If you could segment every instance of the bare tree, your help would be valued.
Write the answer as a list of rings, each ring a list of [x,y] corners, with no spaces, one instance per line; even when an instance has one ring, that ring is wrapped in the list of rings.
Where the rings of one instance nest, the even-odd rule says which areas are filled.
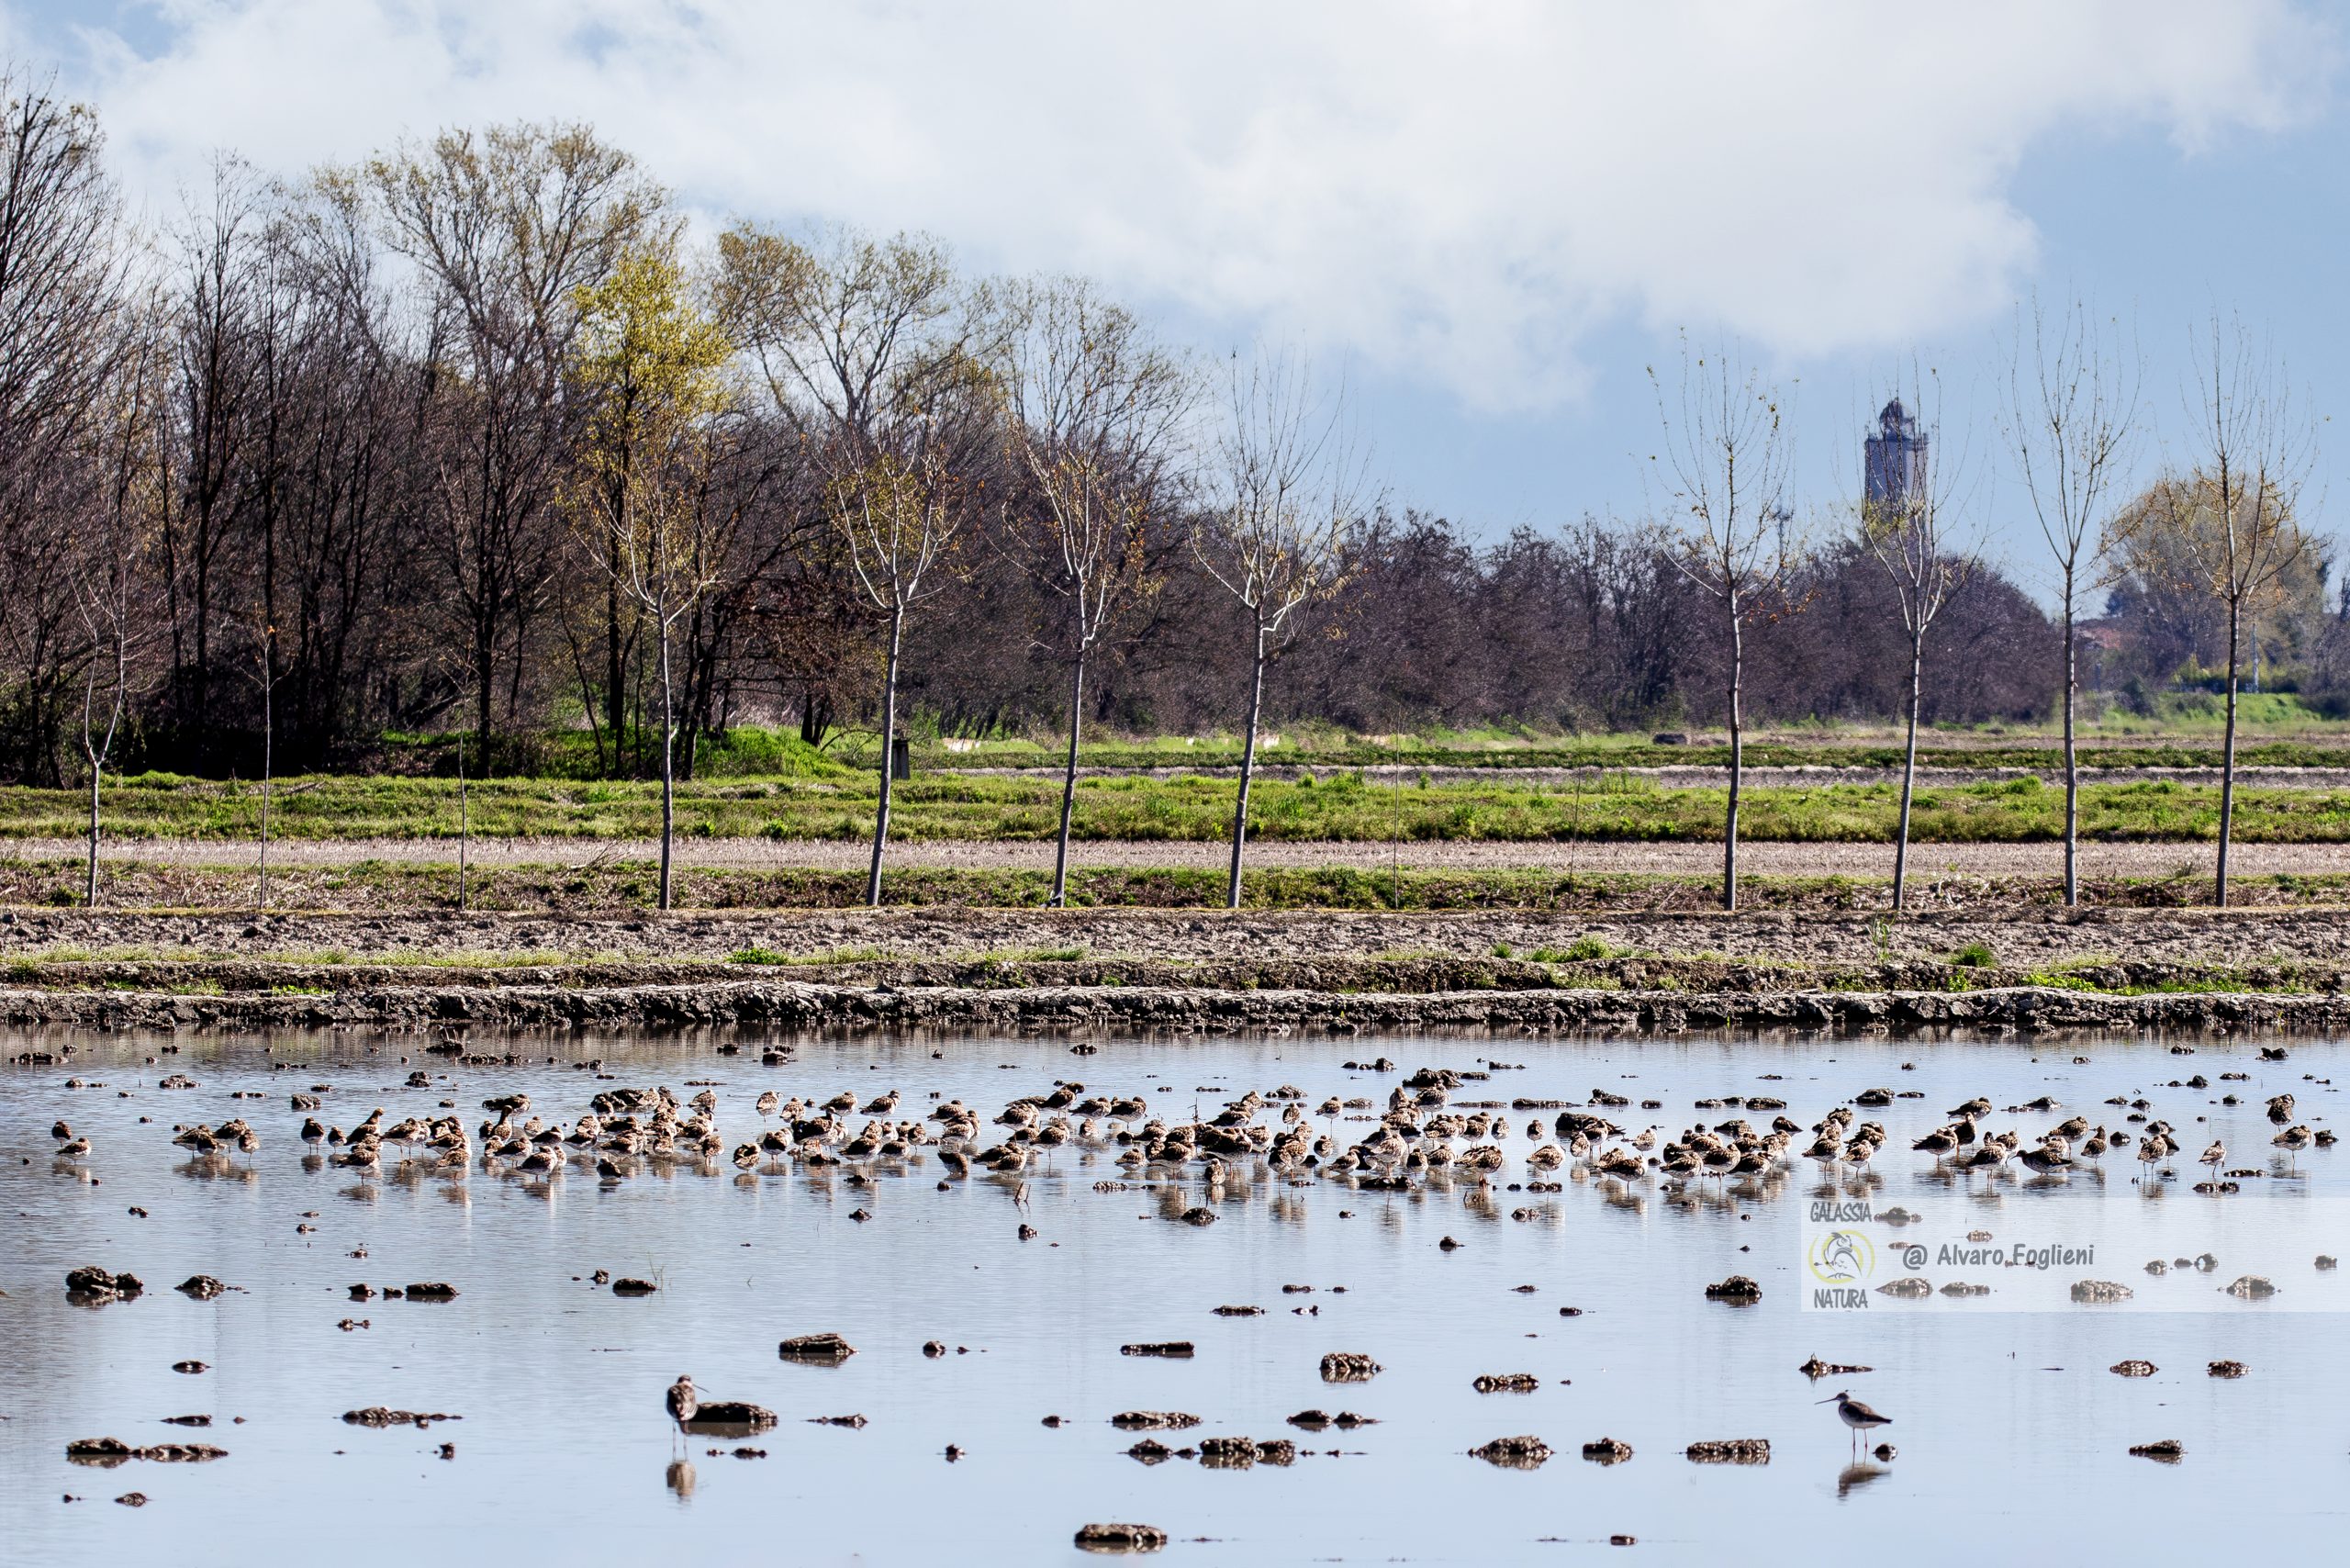
[[[1210,459],[1213,500],[1192,532],[1192,550],[1203,569],[1237,600],[1248,617],[1251,642],[1250,679],[1241,767],[1233,825],[1226,906],[1239,908],[1248,818],[1267,666],[1295,633],[1303,610],[1338,593],[1348,577],[1348,548],[1361,526],[1358,506],[1365,468],[1348,440],[1343,398],[1323,398],[1315,392],[1304,357],[1286,352],[1233,364],[1228,410]]]
[[[1743,700],[1747,629],[1759,619],[1783,611],[1796,558],[1788,536],[1791,457],[1781,394],[1724,348],[1709,357],[1691,353],[1684,340],[1681,371],[1671,395],[1654,366],[1650,368],[1663,431],[1663,458],[1652,458],[1676,510],[1677,546],[1671,556],[1685,579],[1721,606],[1729,655],[1727,699],[1730,741],[1722,899],[1726,911],[1737,908],[1739,823],[1742,781]]]
[[[1906,888],[1925,649],[1933,623],[1976,568],[1977,545],[1958,523],[1958,495],[1964,477],[1964,455],[1933,457],[1941,432],[1938,394],[1931,409],[1927,406],[1922,384],[1913,384],[1910,399],[1920,407],[1913,415],[1895,395],[1880,415],[1880,433],[1867,442],[1859,522],[1862,543],[1887,575],[1894,590],[1897,611],[1908,644],[1908,667],[1904,703],[1906,728],[1905,756],[1897,814],[1893,905],[1897,913],[1906,908]]]
[[[2100,526],[2119,487],[2128,485],[2138,426],[2140,374],[2134,351],[2124,352],[2118,325],[2095,319],[2086,304],[2076,301],[2053,321],[2035,298],[2027,323],[2021,311],[2009,350],[2005,427],[2010,452],[2057,571],[2063,653],[2062,692],[2065,787],[2065,902],[2069,908],[2079,904],[2077,718],[2078,676],[2076,626],[2080,597],[2103,583],[2106,555]]]
[[[1088,658],[1134,596],[1147,589],[1147,497],[1159,487],[1173,431],[1190,397],[1190,380],[1175,358],[1150,342],[1129,311],[1101,300],[1081,279],[1033,286],[1021,300],[1022,329],[1013,337],[1005,374],[1008,440],[1035,492],[1027,505],[1007,509],[1007,526],[1021,563],[1058,601],[1044,642],[1069,668],[1069,737],[1050,906],[1064,906]]]
[[[75,587],[78,520],[103,514],[106,480],[98,456],[108,443],[108,417],[125,335],[119,323],[131,253],[120,226],[118,196],[101,163],[102,138],[94,112],[54,96],[54,81],[38,81],[0,62],[0,642],[8,699],[0,729],[23,728],[17,745],[28,770],[54,778],[80,640]]]
[[[519,691],[530,626],[554,585],[562,530],[546,518],[547,501],[559,490],[582,411],[565,394],[565,372],[579,321],[581,291],[602,280],[630,248],[671,231],[662,193],[625,153],[601,143],[586,126],[519,126],[443,132],[426,146],[406,146],[368,164],[365,176],[384,216],[388,243],[418,266],[432,293],[428,358],[449,360],[457,373],[436,378],[435,409],[442,430],[434,452],[431,542],[461,621],[483,765],[487,767],[500,646],[511,646],[509,692]]]
[[[84,524],[84,542],[74,568],[74,602],[88,646],[83,675],[81,743],[87,773],[88,804],[85,907],[97,903],[103,777],[122,728],[132,694],[132,658],[149,636],[143,557],[152,520],[161,509],[153,493],[159,472],[152,460],[165,398],[161,307],[152,303],[129,316],[98,472],[106,489]],[[99,721],[101,691],[105,696],[103,726]]]
[[[2207,341],[2195,341],[2195,376],[2188,390],[2188,411],[2194,421],[2197,466],[2191,475],[2155,486],[2147,503],[2116,519],[2112,543],[2143,559],[2159,553],[2136,547],[2133,533],[2157,530],[2193,585],[2221,606],[2226,622],[2225,726],[2221,822],[2215,876],[2215,903],[2228,905],[2239,691],[2245,633],[2311,546],[2297,515],[2300,496],[2314,459],[2314,431],[2308,417],[2298,409],[2281,365],[2264,339],[2255,339],[2239,320],[2212,317]]]
[[[862,592],[887,620],[878,795],[867,894],[867,906],[880,906],[882,868],[891,811],[900,665],[909,613],[947,586],[947,563],[964,520],[957,489],[937,443],[922,439],[907,455],[886,452],[834,483],[831,498],[834,519],[851,557],[853,572]]]

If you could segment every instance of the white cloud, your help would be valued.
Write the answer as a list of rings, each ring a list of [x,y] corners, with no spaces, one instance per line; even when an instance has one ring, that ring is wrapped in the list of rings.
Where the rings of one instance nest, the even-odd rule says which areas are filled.
[[[1886,347],[1987,319],[2035,258],[2035,232],[2006,191],[2034,140],[2064,129],[2167,134],[2186,154],[2226,134],[2278,129],[2315,111],[2333,63],[2332,34],[2288,0],[1975,0],[1934,6],[1852,0],[1647,0],[1632,5],[1516,0],[1208,0],[1155,4],[1055,0],[163,0],[170,48],[147,59],[106,31],[85,31],[66,77],[101,105],[131,185],[158,203],[221,145],[289,172],[458,121],[586,117],[710,213],[929,229],[989,267],[1088,271],[1143,301],[1165,297],[1238,330],[1270,330],[1431,376],[1486,408],[1540,408],[1578,385],[1578,339],[1610,317],[1738,331],[1792,356]]]

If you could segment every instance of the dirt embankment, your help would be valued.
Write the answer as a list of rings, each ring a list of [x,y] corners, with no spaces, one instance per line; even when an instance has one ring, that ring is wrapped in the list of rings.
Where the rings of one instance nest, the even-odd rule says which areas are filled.
[[[1509,1035],[1596,1031],[1668,1033],[1684,1029],[2336,1031],[2350,1025],[2350,980],[2340,911],[2041,912],[1925,915],[1894,924],[1864,914],[1543,915],[914,909],[571,920],[542,915],[268,915],[0,911],[1,1017],[11,1023],[141,1029],[342,1027],[658,1028],[1059,1030],[1095,1034],[1241,1030],[1472,1029]]]
[[[2350,997],[2197,993],[2128,997],[2028,987],[1955,993],[1789,991],[1750,993],[1597,991],[1449,991],[1416,995],[1150,988],[880,989],[749,980],[736,982],[609,990],[565,987],[354,989],[324,996],[182,996],[151,992],[0,991],[0,1021],[14,1025],[166,1032],[196,1029],[415,1028],[437,1031],[457,1051],[470,1028],[632,1030],[729,1027],[795,1034],[860,1030],[1067,1033],[1084,1044],[1099,1036],[1203,1033],[1469,1031],[1513,1037],[1583,1033],[1671,1035],[1692,1030],[1927,1033],[2089,1032],[2334,1034],[2350,1025]],[[19,1060],[64,1059],[32,1045]]]
[[[599,957],[620,962],[719,962],[756,948],[799,962],[861,957],[922,961],[1047,955],[1247,964],[1406,956],[1487,958],[1505,946],[1518,958],[1597,942],[1608,951],[1817,964],[1942,959],[1974,946],[1988,949],[1992,963],[2038,967],[2087,957],[2232,966],[2288,959],[2327,963],[2344,958],[2350,914],[2338,908],[2296,907],[2213,911],[2040,908],[2011,905],[1908,915],[1897,922],[1871,911],[1752,912],[1469,911],[1448,913],[926,907],[649,913],[583,918],[548,914],[165,913],[28,909],[0,911],[0,961],[78,954],[415,964],[446,960],[577,964]]]

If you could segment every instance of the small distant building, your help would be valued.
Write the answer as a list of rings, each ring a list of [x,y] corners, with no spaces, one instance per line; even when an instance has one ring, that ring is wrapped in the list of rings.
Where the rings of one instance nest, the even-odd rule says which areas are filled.
[[[1864,505],[1873,510],[1897,515],[1922,503],[1929,498],[1929,439],[1897,397],[1887,402],[1878,416],[1879,432],[1864,440]]]

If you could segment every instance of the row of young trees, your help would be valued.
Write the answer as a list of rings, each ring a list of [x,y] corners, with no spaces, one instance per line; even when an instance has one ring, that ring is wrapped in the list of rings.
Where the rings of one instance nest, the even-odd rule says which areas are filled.
[[[2322,593],[2329,561],[2299,513],[2315,433],[2269,347],[2237,321],[2214,318],[2197,337],[2184,395],[2191,462],[2133,490],[2145,420],[2135,354],[2115,326],[2077,303],[2052,315],[2035,308],[2021,313],[2009,346],[2009,375],[1998,433],[2044,542],[2058,603],[2056,689],[2064,730],[2065,903],[2078,904],[2078,626],[2090,596],[2110,589],[2109,604],[2143,623],[2162,609],[2178,624],[2217,623],[2225,722],[2214,902],[2228,904],[2240,693],[2248,643],[2264,629],[2289,630]],[[1745,635],[1749,625],[1800,611],[1808,597],[1802,557],[1789,547],[1788,459],[1781,393],[1732,359],[1687,355],[1671,395],[1659,379],[1665,487],[1686,518],[1677,566],[1714,604],[1729,653],[1726,702],[1732,742],[1722,902],[1735,908]],[[1929,640],[1989,569],[1981,553],[1986,525],[1964,465],[1942,461],[1856,504],[1856,548],[1881,568],[1900,636],[1906,745],[1897,824],[1893,906],[1902,909]],[[1925,434],[1938,448],[1949,432],[1931,420]]]
[[[1653,521],[1582,523],[1478,546],[1443,520],[1383,509],[1337,404],[1291,354],[1200,364],[1083,280],[968,278],[931,241],[733,226],[701,246],[651,174],[583,126],[453,130],[288,184],[228,156],[161,221],[133,222],[106,174],[95,118],[19,73],[0,89],[0,771],[26,782],[88,781],[95,859],[99,779],[110,764],[218,773],[369,766],[392,733],[463,731],[476,770],[523,767],[554,729],[584,730],[599,773],[663,780],[662,902],[668,902],[670,792],[709,740],[744,722],[795,722],[809,743],[869,727],[884,759],[867,896],[878,901],[890,823],[889,755],[911,709],[946,728],[1059,727],[1068,744],[1054,898],[1063,897],[1079,742],[1088,720],[1135,729],[1244,728],[1229,894],[1237,900],[1261,726],[1309,716],[1376,732],[1435,722],[1728,723],[1734,747],[1725,899],[1735,899],[1736,804],[1749,715],[1905,716],[1925,722],[2042,712],[2073,643],[1971,546],[1980,519],[1955,497],[1826,530],[1800,549],[1776,399],[1739,369],[1693,358],[1665,400],[1673,506]],[[2240,518],[2297,540],[2289,484],[2242,454],[2249,440],[2115,510],[2132,477],[2113,456],[2084,485],[2070,445],[2085,416],[2064,415],[2048,433],[2017,420],[2019,449],[2060,451],[2053,538],[2078,521],[2063,627],[2115,561],[2148,606],[2197,591]],[[2258,622],[2267,588],[2308,553],[2276,543],[2237,573],[2230,636]],[[2071,338],[2035,363],[2063,384]]]

